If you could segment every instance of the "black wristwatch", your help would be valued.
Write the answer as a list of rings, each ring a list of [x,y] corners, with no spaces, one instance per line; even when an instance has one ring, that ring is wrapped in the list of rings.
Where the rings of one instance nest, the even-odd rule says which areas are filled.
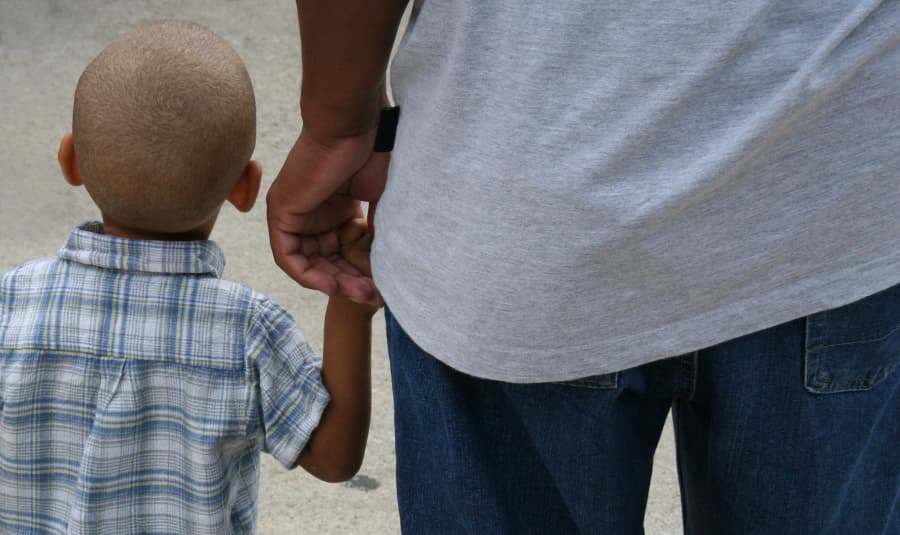
[[[373,149],[373,152],[389,152],[393,149],[400,112],[400,106],[384,107],[380,113],[379,122]]]

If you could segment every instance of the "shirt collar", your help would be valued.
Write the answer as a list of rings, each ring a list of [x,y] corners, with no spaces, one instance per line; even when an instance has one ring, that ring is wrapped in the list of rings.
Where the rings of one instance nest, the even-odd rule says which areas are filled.
[[[89,222],[81,225],[72,231],[58,256],[62,259],[103,268],[139,272],[174,274],[206,274],[216,277],[221,277],[225,266],[225,257],[220,247],[212,240],[178,241],[137,240],[111,236],[103,234],[103,224],[98,222]]]

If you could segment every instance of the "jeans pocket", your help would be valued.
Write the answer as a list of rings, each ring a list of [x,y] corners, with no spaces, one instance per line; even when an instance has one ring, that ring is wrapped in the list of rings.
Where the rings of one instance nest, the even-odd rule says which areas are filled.
[[[810,392],[820,394],[869,390],[887,378],[900,363],[900,285],[898,285],[846,306],[811,315],[806,320],[805,388]]]
[[[618,382],[618,372],[591,376],[579,378],[572,380],[556,382],[555,384],[582,388],[601,389],[613,389],[617,388]]]

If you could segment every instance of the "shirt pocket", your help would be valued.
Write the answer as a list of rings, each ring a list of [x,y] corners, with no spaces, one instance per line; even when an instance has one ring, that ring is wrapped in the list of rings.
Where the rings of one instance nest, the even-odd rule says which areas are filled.
[[[900,284],[846,306],[808,316],[806,326],[805,387],[810,393],[821,394],[870,390],[883,381],[895,370],[900,362]]]

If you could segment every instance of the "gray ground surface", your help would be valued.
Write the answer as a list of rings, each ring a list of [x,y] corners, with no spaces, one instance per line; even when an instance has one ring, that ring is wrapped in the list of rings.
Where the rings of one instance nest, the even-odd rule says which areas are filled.
[[[121,2],[98,0],[71,2],[60,0],[0,0],[0,183],[0,272],[32,258],[54,254],[74,225],[98,216],[85,191],[66,186],[57,170],[56,151],[60,138],[70,127],[72,93],[81,70],[109,41],[133,26],[153,20],[177,18],[196,20],[229,39],[246,61],[255,86],[258,104],[258,141],[255,156],[265,168],[264,189],[271,182],[299,130],[299,46],[293,2],[285,0],[152,0]],[[399,532],[395,500],[392,404],[382,318],[379,313],[375,323],[373,363],[374,411],[367,458],[358,477],[348,484],[322,484],[301,471],[287,472],[269,458],[264,459],[260,501],[259,530],[261,534],[317,533],[330,534],[390,534]],[[321,348],[324,297],[298,287],[271,262],[264,221],[264,206],[260,202],[250,214],[239,214],[233,209],[224,210],[213,236],[225,249],[228,259],[226,277],[243,282],[273,297],[292,312],[314,347]],[[671,430],[667,427],[657,456],[646,521],[648,534],[680,533],[681,523]]]

